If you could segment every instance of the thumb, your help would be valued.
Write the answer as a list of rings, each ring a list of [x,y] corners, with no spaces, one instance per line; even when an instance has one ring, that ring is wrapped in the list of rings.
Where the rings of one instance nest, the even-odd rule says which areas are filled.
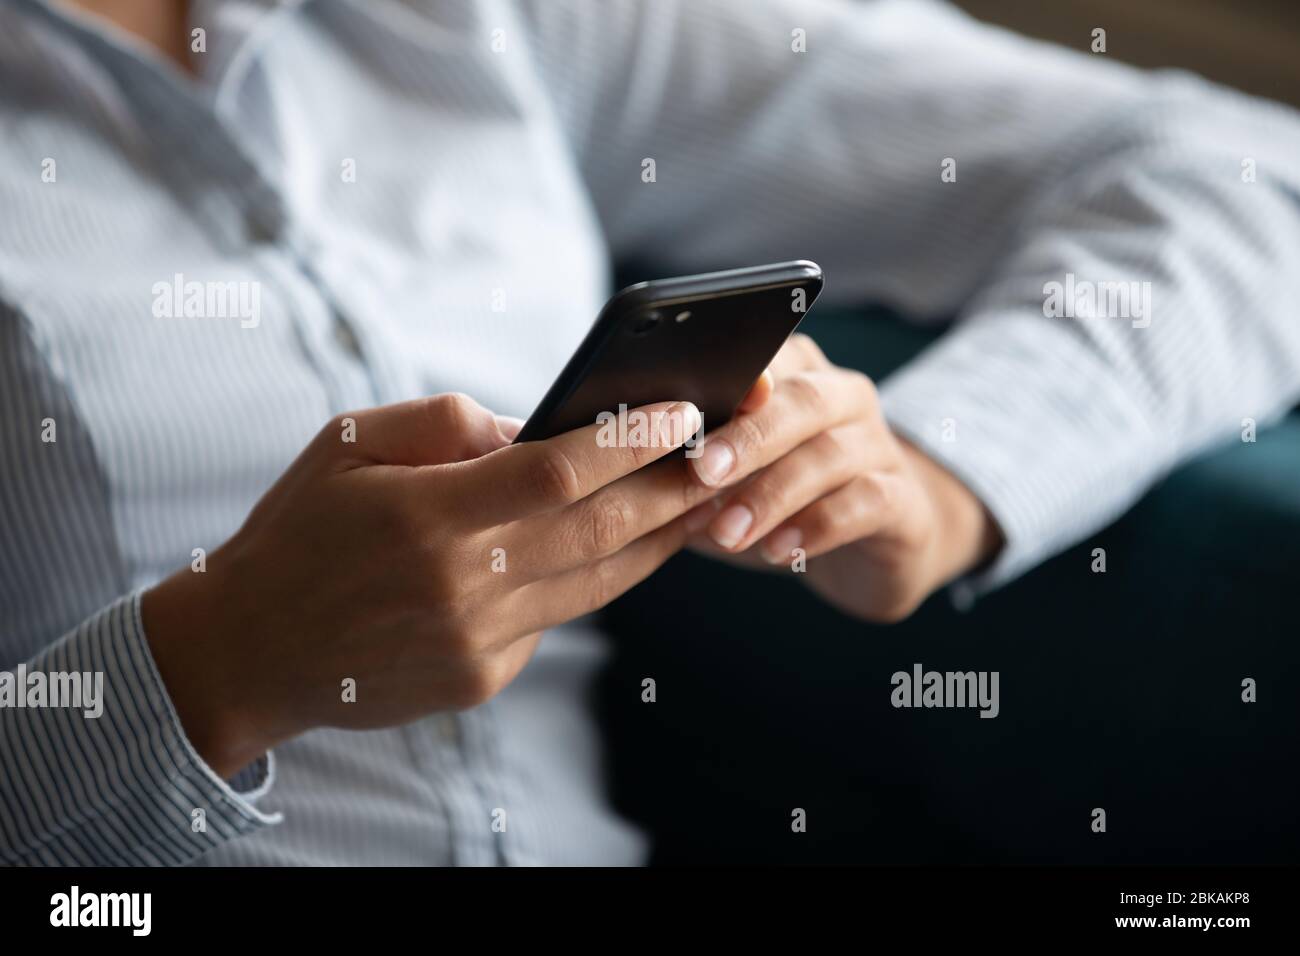
[[[339,417],[322,431],[321,440],[340,442],[344,456],[363,463],[415,466],[440,464],[473,459],[510,443],[498,426],[496,416],[468,396],[460,393],[445,393],[351,413]]]

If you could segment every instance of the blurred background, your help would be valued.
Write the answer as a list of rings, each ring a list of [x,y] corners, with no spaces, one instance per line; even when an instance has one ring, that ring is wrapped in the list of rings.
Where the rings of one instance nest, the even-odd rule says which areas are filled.
[[[1293,0],[957,0],[956,5],[980,19],[1083,51],[1090,51],[1091,31],[1098,26],[1107,30],[1107,55],[1145,67],[1179,67],[1249,92],[1300,106],[1300,4]]]

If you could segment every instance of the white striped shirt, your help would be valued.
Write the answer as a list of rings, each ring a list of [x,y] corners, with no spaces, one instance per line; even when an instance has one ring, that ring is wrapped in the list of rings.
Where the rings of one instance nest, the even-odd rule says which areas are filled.
[[[318,729],[226,782],[217,778],[188,743],[152,661],[139,618],[139,592],[226,539],[314,432],[334,413],[436,392],[465,391],[499,413],[526,415],[576,344],[607,293],[610,262],[635,259],[676,274],[793,258],[814,258],[827,272],[826,303],[888,302],[923,323],[956,318],[954,331],[882,387],[889,420],[974,489],[999,521],[1008,543],[975,587],[994,587],[1108,522],[1178,461],[1292,405],[1300,394],[1300,126],[1293,112],[1179,75],[1152,75],[1021,39],[927,2],[456,0],[199,0],[191,15],[205,42],[196,84],[132,38],[36,0],[0,4],[0,669],[105,674],[104,716],[63,708],[0,708],[0,862],[23,864],[638,862],[646,840],[607,808],[583,688],[601,652],[581,625],[548,635],[525,674],[491,703],[463,714],[365,734]],[[1044,317],[1045,286],[1065,280],[1150,282],[1151,319]],[[178,281],[256,283],[258,319],[158,317],[155,287]]]

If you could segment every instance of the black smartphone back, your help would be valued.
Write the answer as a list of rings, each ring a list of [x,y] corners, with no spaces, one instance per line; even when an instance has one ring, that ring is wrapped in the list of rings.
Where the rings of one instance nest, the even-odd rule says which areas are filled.
[[[610,299],[585,339],[515,439],[519,442],[543,439],[596,422],[599,414],[661,401],[691,401],[701,410],[704,431],[720,426],[732,417],[740,401],[810,308],[823,286],[822,270],[814,263],[803,260],[641,283],[625,288]]]

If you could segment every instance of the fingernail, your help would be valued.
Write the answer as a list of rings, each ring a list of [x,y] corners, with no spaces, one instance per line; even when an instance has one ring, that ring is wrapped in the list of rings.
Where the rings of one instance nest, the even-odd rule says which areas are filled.
[[[694,405],[688,402],[673,404],[663,415],[659,425],[661,447],[675,447],[684,443],[699,429],[700,413]]]
[[[724,510],[713,523],[710,535],[716,544],[723,548],[729,549],[737,545],[744,537],[753,523],[754,515],[745,505],[733,505]]]
[[[778,531],[769,536],[762,549],[764,558],[770,565],[783,564],[792,557],[792,552],[802,544],[802,532],[797,528],[787,528]]]
[[[683,441],[688,439],[699,431],[702,424],[702,414],[694,404],[688,402],[680,404],[679,411],[684,420]]]
[[[715,498],[695,507],[688,512],[685,521],[685,528],[688,534],[695,534],[704,529],[718,512],[719,501]]]
[[[735,453],[726,441],[715,439],[705,440],[700,456],[691,460],[697,475],[706,485],[718,485],[723,481],[733,468],[735,461]]]

